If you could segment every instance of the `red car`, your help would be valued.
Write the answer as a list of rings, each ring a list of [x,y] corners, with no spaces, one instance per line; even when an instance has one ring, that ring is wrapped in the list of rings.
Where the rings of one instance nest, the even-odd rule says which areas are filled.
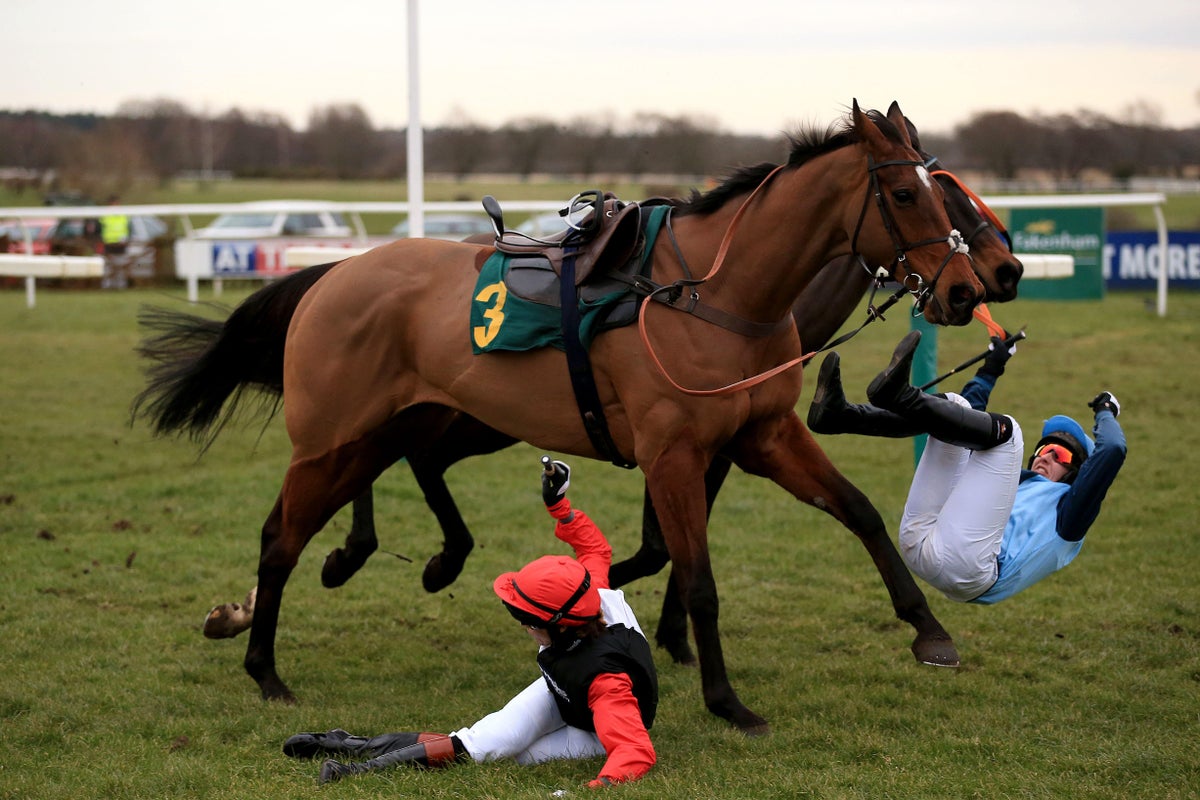
[[[45,255],[50,253],[51,243],[51,235],[59,220],[52,218],[27,218],[22,220],[6,220],[0,223],[0,237],[7,235],[8,239],[7,253],[28,253],[26,243],[26,231],[28,231],[33,255]]]

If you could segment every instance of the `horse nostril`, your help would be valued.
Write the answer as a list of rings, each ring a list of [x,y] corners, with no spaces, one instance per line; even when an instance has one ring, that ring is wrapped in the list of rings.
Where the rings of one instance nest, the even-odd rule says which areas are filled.
[[[1023,274],[1023,265],[1019,262],[1014,262],[1004,265],[997,271],[997,275],[1002,284],[1006,289],[1015,290],[1017,285]]]
[[[949,294],[949,301],[952,309],[957,313],[964,314],[972,310],[984,297],[970,284],[960,283],[953,286]]]

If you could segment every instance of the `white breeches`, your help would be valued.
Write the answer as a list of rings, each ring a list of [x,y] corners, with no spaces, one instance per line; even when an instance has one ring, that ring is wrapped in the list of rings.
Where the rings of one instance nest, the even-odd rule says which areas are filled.
[[[899,528],[899,543],[902,556],[913,572],[952,600],[966,602],[985,592],[998,578],[997,560],[1004,530],[1014,504],[1023,456],[1023,438],[1020,426],[1013,420],[1013,436],[1008,442],[988,450],[974,451],[929,438],[915,473]],[[960,395],[949,393],[947,398],[965,407],[969,404]]]
[[[574,759],[606,755],[596,733],[568,726],[563,720],[551,693],[543,678],[539,678],[511,700],[504,708],[485,717],[470,727],[454,732],[474,760],[480,762],[510,758],[524,765],[560,759]]]

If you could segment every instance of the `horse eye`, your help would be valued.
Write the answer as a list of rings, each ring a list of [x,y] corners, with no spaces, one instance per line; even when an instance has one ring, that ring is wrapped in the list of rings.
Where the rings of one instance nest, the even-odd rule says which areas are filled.
[[[893,199],[898,206],[910,206],[916,203],[916,193],[910,189],[899,189],[893,192]]]

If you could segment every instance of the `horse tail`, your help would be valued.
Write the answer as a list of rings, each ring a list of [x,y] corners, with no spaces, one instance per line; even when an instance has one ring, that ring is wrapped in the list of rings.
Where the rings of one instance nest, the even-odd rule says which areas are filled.
[[[247,389],[258,390],[262,401],[259,411],[273,418],[282,400],[284,347],[289,324],[303,296],[332,267],[332,263],[310,267],[263,286],[234,309],[223,322],[187,313],[145,306],[138,314],[139,326],[149,332],[135,350],[151,364],[145,369],[147,384],[132,402],[131,419],[146,418],[156,434],[185,433],[206,450],[233,416]]]

